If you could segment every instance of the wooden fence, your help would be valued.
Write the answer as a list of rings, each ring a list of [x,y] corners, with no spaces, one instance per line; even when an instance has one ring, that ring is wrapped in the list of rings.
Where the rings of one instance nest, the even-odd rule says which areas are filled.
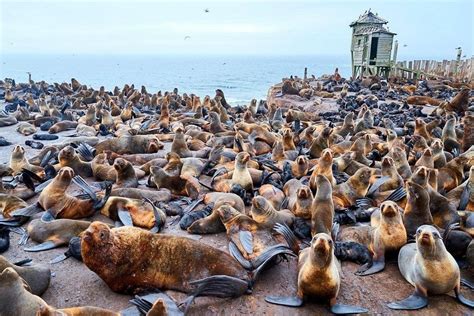
[[[445,60],[441,61],[427,60],[401,61],[396,63],[392,69],[392,76],[410,79],[416,79],[427,78],[442,79],[447,78],[467,82],[474,81],[474,56],[469,59],[459,60]]]

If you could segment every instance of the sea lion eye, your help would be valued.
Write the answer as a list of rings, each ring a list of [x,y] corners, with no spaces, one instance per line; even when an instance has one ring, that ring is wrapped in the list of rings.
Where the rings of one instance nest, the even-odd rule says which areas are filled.
[[[100,234],[100,239],[103,240],[105,239],[106,235],[104,231],[101,231]]]

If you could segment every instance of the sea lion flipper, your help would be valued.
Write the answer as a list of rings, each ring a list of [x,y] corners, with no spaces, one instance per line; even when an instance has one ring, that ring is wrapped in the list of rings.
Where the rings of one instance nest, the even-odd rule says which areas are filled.
[[[106,181],[105,186],[105,193],[103,198],[99,200],[96,200],[96,202],[93,206],[93,207],[95,210],[99,210],[105,205],[109,198],[112,192],[112,183]]]
[[[266,298],[265,296],[265,301],[272,304],[281,305],[291,307],[299,307],[303,305],[303,301],[301,298],[294,296],[296,297],[283,297],[271,296],[267,296]]]
[[[331,307],[331,312],[337,315],[353,314],[368,313],[368,310],[364,308],[356,306],[339,304],[336,304]]]
[[[252,234],[248,231],[240,231],[239,234],[239,239],[244,249],[249,255],[253,253],[253,238]]]
[[[422,295],[417,289],[414,293],[407,298],[403,300],[396,302],[389,303],[387,306],[391,309],[400,310],[413,310],[420,309],[427,306],[428,304],[428,299],[427,297]]]
[[[469,201],[470,191],[468,183],[467,182],[462,192],[459,203],[458,210],[465,210]]]
[[[404,187],[402,186],[400,186],[400,187],[394,190],[385,200],[386,201],[392,201],[397,202],[404,198],[407,194],[407,193]]]
[[[41,218],[41,221],[45,223],[51,222],[55,220],[57,214],[55,215],[53,210],[49,209],[45,211]]]
[[[463,278],[462,277],[460,282],[464,285],[471,289],[474,289],[474,283],[470,280]]]
[[[94,159],[94,155],[93,152],[95,149],[89,145],[85,143],[80,143],[78,147],[76,149],[83,159],[87,161],[91,161]]]
[[[64,252],[66,253],[60,255],[56,257],[49,261],[51,262],[48,263],[52,264],[56,264],[65,260],[69,258],[69,256],[67,252]]]
[[[472,308],[474,308],[474,301],[471,300],[463,296],[460,292],[460,285],[458,284],[454,289],[457,300],[463,304]]]
[[[23,216],[30,217],[42,211],[42,210],[36,203],[33,204],[27,207],[15,210],[16,211],[11,212],[10,216]]]
[[[239,264],[247,270],[251,270],[254,268],[253,267],[250,261],[246,260],[242,255],[240,251],[234,242],[230,241],[228,246],[229,250],[229,252],[235,260],[236,259],[239,263]]]
[[[382,260],[373,261],[371,265],[370,264],[370,263],[364,265],[354,274],[361,276],[365,276],[377,273],[383,270],[385,266],[385,260],[381,259]]]
[[[31,247],[25,248],[24,247],[24,251],[31,252],[38,252],[52,249],[57,247],[63,244],[63,242],[58,240],[49,240],[42,243]]]
[[[81,188],[85,193],[89,195],[92,200],[96,201],[97,199],[97,197],[95,193],[92,189],[87,183],[80,175],[77,175],[72,178],[73,182]]]
[[[121,222],[126,226],[132,226],[133,228],[133,221],[129,211],[121,207],[118,207],[117,214]]]
[[[383,176],[379,178],[372,184],[367,193],[366,196],[370,196],[377,191],[380,187],[381,186],[389,180],[390,180],[390,177],[386,176]]]
[[[37,193],[41,193],[43,189],[47,187],[53,180],[53,178],[52,178],[48,180],[44,182],[43,182],[36,186],[34,190],[36,194]]]
[[[289,227],[284,224],[276,223],[273,229],[278,233],[282,235],[290,248],[294,251],[295,254],[298,254],[300,250],[300,246],[299,245],[296,237]]]

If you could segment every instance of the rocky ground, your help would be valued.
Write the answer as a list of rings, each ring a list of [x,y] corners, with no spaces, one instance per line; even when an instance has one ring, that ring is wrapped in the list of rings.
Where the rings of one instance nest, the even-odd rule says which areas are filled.
[[[18,261],[25,258],[31,258],[35,262],[49,265],[53,275],[49,289],[42,297],[49,304],[58,308],[89,305],[118,311],[127,307],[131,296],[113,293],[98,276],[81,263],[72,258],[57,264],[49,264],[50,260],[66,251],[66,247],[38,253],[28,253],[23,251],[23,246],[18,246],[19,236],[11,233],[12,243],[10,248],[4,255],[9,261]],[[238,315],[242,314],[263,315],[301,315],[330,314],[323,303],[308,302],[302,308],[294,309],[269,304],[264,301],[266,295],[292,295],[296,294],[297,262],[296,258],[292,258],[287,262],[282,262],[277,266],[261,274],[252,294],[233,299],[205,298],[198,298],[190,310],[190,315]],[[358,267],[352,263],[342,262],[342,283],[338,301],[342,303],[363,306],[370,310],[370,314],[407,315],[412,313],[392,311],[386,307],[387,302],[403,299],[412,293],[413,287],[405,281],[400,274],[395,260],[391,260],[383,272],[372,276],[362,277],[354,275]],[[450,297],[446,295],[431,297],[428,307],[415,313],[422,315],[472,315],[472,311],[458,303],[453,297],[454,293]],[[178,223],[171,224],[174,218],[168,218],[167,228],[162,232],[197,239],[227,252],[227,240],[225,233],[203,236],[191,235],[180,229]],[[22,144],[31,137],[24,137],[16,131],[16,126],[0,128],[0,134],[15,144]],[[0,148],[0,163],[7,163],[13,146]],[[282,98],[284,103],[307,104],[313,100],[306,101],[296,96]],[[335,99],[324,99],[321,108],[334,110]],[[169,295],[179,302],[185,298],[184,294],[168,290]],[[474,292],[463,286],[462,291],[467,298],[474,299]],[[60,140],[52,141],[43,141],[44,144],[59,142],[73,132],[63,132]],[[28,159],[34,156],[36,151],[26,146]],[[99,215],[101,220],[108,221],[103,216]],[[36,202],[32,198],[29,203]],[[27,245],[33,245],[30,240]]]

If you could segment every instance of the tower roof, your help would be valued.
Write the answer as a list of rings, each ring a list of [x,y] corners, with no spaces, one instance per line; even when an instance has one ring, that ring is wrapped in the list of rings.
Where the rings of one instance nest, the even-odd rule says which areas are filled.
[[[369,10],[367,11],[362,15],[355,21],[350,24],[351,27],[357,24],[385,24],[389,22],[381,18],[376,14],[372,13],[369,8]]]

